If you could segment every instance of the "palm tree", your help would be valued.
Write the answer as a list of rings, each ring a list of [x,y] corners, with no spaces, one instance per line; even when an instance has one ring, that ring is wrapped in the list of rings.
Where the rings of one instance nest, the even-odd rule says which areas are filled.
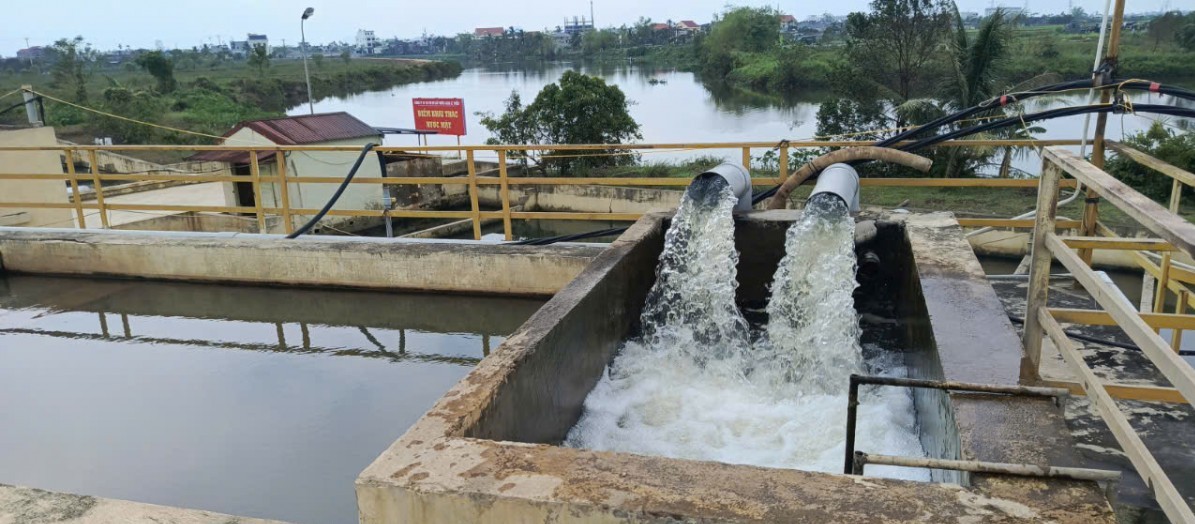
[[[953,72],[944,87],[943,100],[955,109],[972,107],[992,97],[998,92],[1000,63],[1007,58],[1011,36],[1011,21],[1002,9],[998,9],[981,23],[973,38],[970,37],[955,4],[955,23],[949,49],[948,64]],[[945,175],[952,178],[960,173],[966,160],[960,148],[951,148]]]

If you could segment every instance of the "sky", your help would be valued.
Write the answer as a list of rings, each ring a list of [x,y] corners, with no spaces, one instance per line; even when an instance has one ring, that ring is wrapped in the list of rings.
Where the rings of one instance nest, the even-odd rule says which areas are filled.
[[[533,30],[560,25],[564,17],[589,16],[588,0],[425,0],[418,2],[387,0],[172,0],[97,0],[14,1],[5,7],[5,28],[0,34],[0,56],[12,56],[27,45],[46,45],[59,38],[80,35],[99,49],[115,49],[118,44],[138,48],[154,48],[159,41],[165,48],[185,48],[232,39],[243,40],[247,32],[266,33],[271,43],[294,43],[300,39],[300,15],[306,6],[315,7],[315,15],[306,22],[308,42],[354,41],[357,29],[373,29],[379,38],[412,38],[424,33],[452,35],[479,27],[512,26]],[[728,0],[593,0],[598,27],[632,24],[641,15],[657,21],[691,19],[703,24],[725,9]],[[772,6],[801,18],[826,12],[837,14],[866,10],[868,0],[792,1],[769,2],[738,0],[733,5]],[[961,11],[980,11],[994,5],[1027,6],[1031,12],[1052,13],[1066,11],[1071,4],[1091,12],[1102,12],[1103,4],[1100,0],[994,0],[957,0]],[[1130,0],[1127,12],[1156,11],[1170,4],[1181,5],[1187,0]]]

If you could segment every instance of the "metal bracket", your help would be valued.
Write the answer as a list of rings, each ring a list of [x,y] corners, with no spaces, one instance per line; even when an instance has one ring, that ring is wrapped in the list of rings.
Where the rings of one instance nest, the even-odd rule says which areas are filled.
[[[844,469],[844,474],[853,474],[856,454],[855,449],[859,386],[863,384],[932,389],[1009,395],[1014,396],[1049,397],[1054,399],[1056,405],[1062,409],[1065,399],[1069,397],[1069,391],[1063,388],[1005,385],[978,384],[949,381],[944,381],[851,374],[849,388]]]

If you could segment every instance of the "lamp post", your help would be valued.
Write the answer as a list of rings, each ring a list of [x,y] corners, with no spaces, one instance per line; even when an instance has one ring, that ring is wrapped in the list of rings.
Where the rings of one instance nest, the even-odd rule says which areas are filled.
[[[305,21],[314,14],[314,9],[308,6],[303,13],[301,19],[301,43],[300,48],[303,61],[309,108],[310,113],[314,115],[314,110],[312,98],[312,92],[307,60],[305,33]]]

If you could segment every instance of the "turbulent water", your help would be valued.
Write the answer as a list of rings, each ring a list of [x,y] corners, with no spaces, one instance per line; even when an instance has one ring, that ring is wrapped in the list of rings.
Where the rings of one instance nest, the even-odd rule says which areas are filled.
[[[719,178],[691,185],[668,231],[655,282],[643,311],[643,335],[626,342],[586,401],[584,414],[565,440],[568,446],[662,456],[840,473],[844,449],[847,377],[856,371],[904,376],[896,354],[876,350],[877,357],[865,362],[859,343],[860,331],[852,297],[855,284],[854,223],[838,199],[815,199],[787,233],[786,252],[773,282],[767,326],[754,334],[735,303],[737,254],[731,212],[736,198]],[[865,389],[859,415],[858,448],[877,453],[920,456],[924,454],[917,438],[911,397],[905,389]],[[873,466],[867,474],[929,480],[925,471]]]

